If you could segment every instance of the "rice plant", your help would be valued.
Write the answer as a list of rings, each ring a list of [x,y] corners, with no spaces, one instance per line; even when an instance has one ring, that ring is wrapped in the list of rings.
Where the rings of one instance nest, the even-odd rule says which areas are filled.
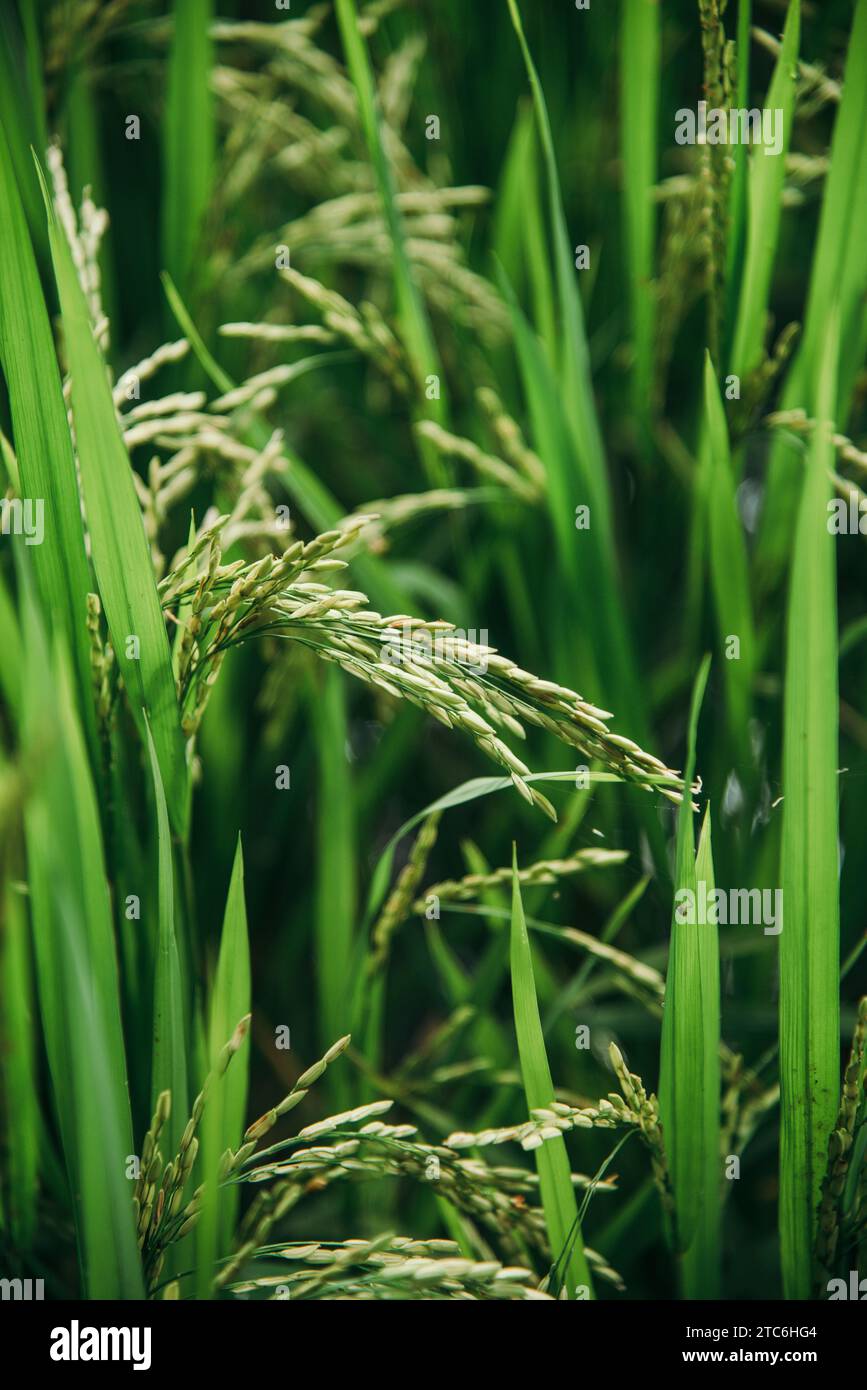
[[[48,1299],[601,1301],[845,1297],[867,1277],[867,984],[861,867],[867,816],[866,577],[867,0],[562,4],[351,0],[286,6],[202,0],[9,0],[0,17],[0,1085],[0,1279],[42,1279]]]

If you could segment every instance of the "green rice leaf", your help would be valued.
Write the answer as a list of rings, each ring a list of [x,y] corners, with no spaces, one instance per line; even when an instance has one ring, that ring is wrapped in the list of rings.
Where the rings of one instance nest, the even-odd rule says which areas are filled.
[[[652,285],[656,216],[652,195],[657,175],[657,127],[660,74],[660,26],[661,6],[653,0],[623,0],[621,15],[620,68],[620,124],[623,167],[628,280],[631,305],[631,323],[635,354],[634,397],[638,414],[646,418],[653,382],[653,334],[655,314]]]
[[[759,144],[751,151],[747,187],[748,202],[745,259],[731,361],[731,372],[743,377],[761,362],[764,345],[769,293],[778,240],[786,159],[791,139],[800,28],[800,0],[791,0],[787,15],[782,45],[764,107],[773,112],[782,111],[782,143],[778,154]]]
[[[721,1150],[720,1121],[721,1081],[720,1058],[720,981],[718,929],[716,923],[698,923],[690,929],[696,933],[697,969],[694,985],[700,996],[702,1078],[699,1110],[696,1115],[695,1127],[701,1148],[701,1167],[695,1235],[683,1257],[681,1269],[683,1296],[688,1299],[715,1299],[720,1297],[721,1269]],[[715,878],[712,852],[710,806],[705,811],[696,855],[695,874],[699,892],[706,892],[709,901],[715,890]]]
[[[748,763],[747,731],[750,712],[755,643],[746,544],[737,508],[727,423],[711,358],[708,352],[705,359],[705,448],[709,478],[706,492],[710,567],[719,645],[724,657],[723,663],[732,738],[735,745],[741,749],[740,761],[745,768]],[[730,655],[727,647],[732,636],[739,640],[739,656]]]
[[[30,548],[43,609],[62,627],[75,659],[79,688],[88,697],[81,705],[90,721],[90,672],[86,620],[86,595],[93,587],[86,558],[76,471],[53,338],[5,130],[0,126],[0,279],[0,365],[9,395],[13,440],[19,466],[21,496],[44,502],[44,541]]]
[[[739,142],[733,148],[734,167],[732,175],[729,208],[729,230],[726,263],[726,279],[729,331],[734,321],[738,300],[743,260],[743,250],[746,233],[746,188],[748,147]],[[736,56],[737,80],[735,103],[740,110],[749,108],[749,91],[752,0],[739,0],[737,9]]]
[[[788,610],[784,716],[781,878],[786,920],[780,938],[780,999],[779,1003],[781,1116],[779,1220],[784,1291],[787,1298],[809,1298],[815,1215],[827,1159],[829,1134],[835,1122],[840,1070],[839,980],[837,603],[835,542],[827,526],[833,446],[830,439],[837,382],[839,316],[833,308],[818,369],[816,398],[819,421],[811,441],[795,536]]]
[[[23,661],[22,639],[17,615],[4,578],[0,574],[0,691],[16,721],[21,717],[21,677]]]
[[[149,726],[146,726],[148,748],[157,820],[158,880],[158,928],[154,985],[153,1038],[151,1080],[151,1113],[155,1110],[159,1094],[167,1089],[171,1094],[171,1111],[167,1124],[167,1153],[176,1155],[188,1113],[188,1095],[184,1009],[184,992],[175,926],[174,881],[170,825],[157,756]]]
[[[345,683],[339,671],[330,667],[322,673],[322,686],[312,694],[314,721],[319,761],[318,838],[315,939],[321,1044],[326,1048],[345,1028],[350,1002],[351,970],[356,903],[355,840],[352,779],[346,751],[348,736]],[[341,1105],[346,1099],[346,1077],[335,1067],[334,1093]]]
[[[813,257],[801,347],[788,376],[780,407],[785,410],[798,407],[815,412],[814,393],[827,324],[828,306],[836,299],[840,318],[840,356],[833,414],[839,429],[845,429],[852,402],[855,375],[862,360],[863,303],[867,282],[867,239],[861,234],[867,222],[867,141],[863,138],[867,122],[867,0],[857,0],[849,39],[842,95],[834,127],[815,253]],[[779,434],[774,443],[768,469],[767,487],[758,542],[757,563],[763,588],[770,589],[781,577],[790,556],[802,480],[803,455]]]
[[[250,1042],[247,1036],[221,1081],[210,1090],[201,1126],[203,1200],[196,1245],[198,1298],[209,1296],[216,1257],[225,1250],[233,1233],[238,1202],[237,1187],[219,1188],[216,1182],[220,1159],[227,1149],[238,1150],[243,1132],[247,1101]],[[250,959],[244,889],[243,855],[239,836],[226,904],[218,961],[210,1001],[207,1047],[209,1068],[213,1066],[239,1021],[250,1012],[251,992]]]
[[[549,1106],[555,1096],[544,1040],[535,986],[532,957],[517,873],[517,854],[513,846],[511,945],[511,970],[514,1017],[521,1072],[528,1111]],[[571,1247],[565,1271],[565,1286],[571,1299],[583,1289],[583,1297],[593,1297],[593,1286],[584,1251],[575,1195],[571,1180],[569,1160],[564,1140],[559,1137],[546,1140],[534,1151],[550,1245],[555,1266],[569,1242]]]
[[[522,52],[530,84],[542,146],[549,198],[549,212],[554,251],[554,265],[560,317],[560,378],[566,418],[591,492],[590,502],[594,510],[594,525],[598,524],[604,536],[610,534],[611,510],[603,446],[593,396],[589,356],[582,308],[560,184],[551,128],[543,91],[524,33],[517,0],[506,0]]]
[[[598,522],[593,507],[594,486],[580,455],[577,459],[568,432],[563,396],[538,340],[520,310],[508,285],[504,285],[511,315],[517,353],[531,417],[535,444],[548,472],[548,504],[561,567],[569,579],[575,603],[591,636],[600,671],[605,673],[605,690],[597,692],[600,699],[608,700],[637,733],[639,740],[645,736],[635,721],[643,723],[635,698],[629,644],[615,571],[611,537]],[[590,506],[590,525],[576,532],[576,506],[584,502]],[[599,587],[605,585],[606,600],[599,602]]]
[[[72,406],[93,561],[115,653],[142,741],[146,742],[145,717],[149,718],[170,814],[175,829],[183,833],[188,809],[186,790],[187,769],[168,639],[156,586],[150,551],[132,478],[131,464],[117,422],[105,366],[91,327],[87,303],[78,280],[65,234],[57,221],[45,181],[39,169],[49,226],[49,236],[62,311],[70,370]]]
[[[37,980],[47,1054],[71,1190],[85,1291],[90,1298],[135,1298],[143,1296],[127,1164],[133,1151],[115,945],[97,805],[80,727],[75,715],[67,660],[58,639],[50,658],[35,605],[28,591],[24,609],[28,636],[24,677],[24,747],[34,773],[34,786],[24,812]]]
[[[391,240],[396,298],[403,337],[420,399],[425,401],[428,408],[425,413],[442,425],[447,425],[446,383],[424,301],[416,283],[407,251],[402,217],[396,201],[395,179],[384,145],[370,62],[365,40],[359,27],[356,0],[336,0],[336,13],[348,69],[357,95],[361,123],[383,206],[383,213]],[[443,486],[450,475],[441,458],[435,451],[423,446],[422,457],[432,485]],[[438,377],[439,393],[434,399],[427,400],[426,383],[430,376]]]
[[[12,4],[0,7],[0,123],[4,128],[30,235],[40,260],[47,256],[47,240],[38,183],[32,164],[31,149],[45,150],[48,142],[45,114],[45,97],[39,48],[37,17],[31,0],[20,5],[21,25]]]
[[[210,83],[213,57],[210,27],[213,17],[213,0],[175,0],[173,8],[174,27],[167,79],[167,102],[164,125],[163,249],[165,266],[175,281],[183,287],[188,281],[211,194],[215,156],[215,121]]]
[[[19,885],[22,876],[17,835],[6,838],[0,863],[3,884],[0,917],[2,944],[0,951],[0,1013],[2,1017],[2,1081],[6,1111],[11,1120],[7,1128],[9,1182],[9,1219],[14,1241],[21,1250],[29,1250],[36,1229],[40,1120],[32,971],[30,935],[26,904]],[[8,775],[7,763],[0,753],[0,774]]]
[[[702,978],[703,955],[698,923],[680,920],[678,909],[689,904],[688,893],[695,903],[697,884],[692,811],[688,797],[684,799],[678,812],[675,878],[676,887],[666,985],[660,1063],[660,1112],[672,1177],[676,1208],[676,1248],[682,1252],[696,1239],[705,1170],[704,1133],[696,1124],[696,1116],[705,1112],[704,1031],[711,1019],[712,1000]],[[710,658],[705,656],[696,678],[690,711],[685,775],[689,786],[694,778],[698,721],[710,666]]]
[[[548,472],[547,500],[561,568],[568,584],[564,610],[590,638],[590,650],[597,669],[595,684],[582,675],[582,684],[596,700],[615,710],[640,743],[649,743],[644,703],[638,698],[638,687],[612,536],[594,508],[595,488],[580,450],[576,455],[565,414],[564,394],[538,340],[523,315],[508,284],[500,277],[511,316],[520,369],[532,421],[534,444]],[[661,872],[665,872],[659,823],[652,806],[633,801]],[[576,531],[576,506],[589,505],[589,526]],[[572,646],[562,678],[575,680]]]
[[[522,102],[517,114],[505,160],[496,206],[493,250],[512,286],[523,289],[525,270],[530,282],[534,321],[552,364],[556,363],[558,352],[558,334],[554,288],[551,275],[551,259],[547,241],[537,173],[537,148],[534,111],[531,104]]]

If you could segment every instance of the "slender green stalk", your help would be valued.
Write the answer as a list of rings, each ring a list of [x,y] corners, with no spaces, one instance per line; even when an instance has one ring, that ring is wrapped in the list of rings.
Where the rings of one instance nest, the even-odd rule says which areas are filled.
[[[514,1017],[524,1090],[528,1112],[549,1106],[554,1099],[554,1090],[546,1052],[534,981],[532,957],[517,872],[517,854],[513,847],[511,943],[511,969]],[[569,1251],[565,1264],[565,1287],[570,1297],[593,1298],[593,1284],[585,1255],[577,1207],[564,1140],[559,1137],[545,1141],[535,1152],[551,1251],[556,1267],[568,1246]]]
[[[833,309],[817,368],[816,395],[818,423],[811,439],[795,537],[788,609],[783,761],[783,823],[781,870],[785,923],[780,939],[780,992],[779,1015],[781,1110],[779,1221],[784,1292],[787,1298],[809,1298],[816,1213],[836,1111],[840,1063],[839,986],[838,791],[837,787],[838,735],[836,558],[833,538],[828,529],[829,470],[834,452],[830,440],[837,383],[839,316]]]
[[[175,829],[183,832],[188,808],[186,793],[187,769],[168,640],[129,459],[119,429],[104,364],[90,321],[87,301],[79,283],[66,235],[56,216],[43,176],[39,169],[49,228],[49,237],[66,333],[66,346],[72,372],[71,398],[93,561],[117,660],[129,693],[132,712],[144,740],[146,715],[150,720],[170,813]]]
[[[213,58],[210,28],[213,18],[213,0],[175,0],[173,11],[173,33],[167,80],[167,104],[164,128],[164,160],[165,170],[162,224],[164,266],[176,283],[183,288],[194,277],[194,259],[202,237],[203,223],[211,195],[215,160],[215,119],[211,85]]]
[[[418,287],[407,250],[402,217],[397,203],[395,178],[385,146],[367,47],[359,25],[356,0],[336,0],[336,12],[348,68],[356,91],[363,131],[376,178],[392,249],[395,289],[403,337],[415,379],[419,401],[426,401],[425,414],[444,427],[448,422],[446,383],[424,301]],[[450,476],[440,457],[424,445],[421,452],[432,486],[444,486]]]
[[[707,1115],[707,1087],[709,1079],[705,1063],[704,1040],[708,1029],[713,1030],[716,1009],[716,1038],[718,1034],[718,992],[714,995],[711,973],[711,950],[706,938],[711,928],[697,920],[698,889],[691,805],[685,798],[678,815],[675,877],[676,883],[661,1043],[659,1099],[663,1133],[673,1181],[676,1212],[675,1248],[680,1254],[690,1249],[696,1239],[705,1198],[707,1130],[695,1117]],[[710,666],[710,658],[705,656],[694,684],[689,723],[686,767],[691,780],[695,766],[697,726]]]
[[[217,1257],[228,1249],[236,1222],[239,1195],[236,1188],[218,1187],[218,1177],[226,1150],[238,1150],[243,1134],[248,1092],[250,1044],[246,1037],[219,1086],[213,1087],[205,1107],[201,1133],[202,1155],[202,1179],[205,1185],[196,1243],[196,1285],[198,1297],[209,1297]],[[207,1042],[209,1072],[222,1056],[226,1038],[231,1036],[239,1020],[247,1016],[250,1009],[251,988],[249,946],[245,900],[243,855],[239,836],[227,897],[217,967],[210,999]]]
[[[651,196],[657,175],[657,125],[659,98],[661,6],[653,0],[622,0],[620,54],[620,124],[624,177],[624,207],[627,242],[627,269],[635,359],[633,378],[635,410],[646,426],[653,381],[653,338],[655,314],[652,280],[654,263],[656,212]]]

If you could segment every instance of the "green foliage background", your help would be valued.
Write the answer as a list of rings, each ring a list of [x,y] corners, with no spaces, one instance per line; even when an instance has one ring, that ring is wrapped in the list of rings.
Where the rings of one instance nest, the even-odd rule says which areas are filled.
[[[760,1114],[719,1217],[701,1257],[676,1255],[645,1148],[636,1140],[616,1154],[617,1192],[599,1191],[582,1211],[584,1240],[623,1276],[622,1298],[808,1294],[815,1185],[801,1148],[822,1165],[866,974],[863,959],[867,760],[864,536],[827,537],[828,469],[859,489],[865,455],[836,448],[821,431],[767,424],[771,411],[801,409],[858,445],[865,435],[865,81],[867,6],[842,0],[788,8],[790,51],[827,72],[827,86],[781,63],[774,92],[796,110],[786,167],[675,145],[674,116],[733,74],[747,106],[762,106],[776,63],[748,22],[779,38],[788,12],[783,3],[730,4],[723,18],[741,67],[714,67],[720,15],[713,1],[523,4],[523,28],[550,121],[552,164],[507,2],[312,5],[186,3],[109,5],[21,3],[4,6],[0,79],[7,205],[1,249],[6,298],[0,406],[9,489],[29,451],[60,470],[58,403],[32,402],[44,423],[41,446],[27,443],[14,392],[23,353],[44,367],[49,347],[32,286],[41,281],[72,399],[91,532],[101,484],[108,562],[96,543],[86,575],[71,520],[56,594],[98,591],[111,624],[112,585],[137,584],[117,471],[125,466],[65,243],[49,227],[34,161],[57,133],[76,209],[86,185],[110,219],[99,259],[112,380],[182,331],[160,279],[167,269],[205,346],[232,382],[285,362],[323,355],[259,413],[236,416],[238,436],[260,448],[279,427],[290,469],[270,485],[303,541],[374,502],[445,485],[466,497],[363,538],[343,584],[368,592],[372,607],[486,631],[496,649],[613,713],[613,727],[677,769],[686,765],[690,700],[706,652],[712,661],[694,749],[718,887],[786,888],[784,942],[754,926],[728,927],[668,977],[676,1048],[703,1047],[714,1077],[714,970],[721,980],[723,1126],[757,1102]],[[113,1080],[115,1136],[128,1121],[137,1153],[154,1109],[155,1022],[183,998],[183,1067],[191,1101],[242,1013],[252,1008],[251,1036],[200,1150],[203,1177],[255,1116],[267,1111],[340,1036],[353,1030],[352,1046],[290,1117],[295,1127],[383,1095],[429,1139],[524,1121],[532,1087],[514,1029],[512,987],[535,991],[556,1096],[584,1106],[617,1089],[607,1046],[614,1041],[651,1093],[660,1089],[661,1011],[605,962],[592,969],[558,931],[530,932],[533,965],[509,950],[510,885],[491,887],[432,923],[412,912],[395,933],[386,967],[360,1008],[374,914],[365,911],[377,865],[396,830],[438,798],[492,769],[466,736],[319,661],[303,644],[263,637],[228,652],[196,738],[193,801],[186,807],[177,719],[145,729],[159,683],[115,706],[113,773],[104,781],[82,601],[63,619],[27,549],[0,541],[4,915],[2,1267],[45,1276],[52,1297],[83,1291],[68,1181],[94,1160],[51,1079],[51,1054],[81,1046],[79,1081],[117,1063],[111,982],[84,979],[62,1026],[40,978],[39,885],[82,851],[110,896],[128,1082]],[[511,790],[446,810],[422,883],[508,866],[599,848],[628,850],[626,863],[522,891],[527,918],[599,937],[666,974],[674,888],[696,870],[684,823],[675,859],[676,812],[657,791],[546,784],[560,819],[555,828]],[[274,269],[284,227],[357,190],[373,205],[347,222],[329,208],[289,247],[292,267],[359,305],[371,300],[396,334],[405,394],[362,352],[220,336],[225,322],[320,323],[320,316]],[[428,1183],[385,1178],[330,1186],[288,1213],[281,1239],[334,1241],[391,1231],[474,1242]],[[502,457],[475,392],[492,386],[544,466],[547,483],[531,500],[491,483],[413,429],[426,418]],[[697,1080],[660,1098],[682,1112],[665,1129],[680,1207],[712,1201],[712,1147],[720,1116]],[[230,511],[238,476],[204,457],[194,486],[160,523],[159,548],[170,558],[211,506]],[[393,205],[392,193],[470,186],[490,189],[433,231]],[[134,1294],[140,1276],[127,1234],[107,1235],[92,1293]],[[203,1216],[197,1276],[180,1293],[209,1295],[211,1261],[231,1248],[232,1199]],[[532,726],[521,756],[534,772],[571,771],[580,755]],[[565,1139],[573,1170],[594,1175],[616,1142],[610,1131],[578,1128]],[[150,392],[216,390],[195,354],[165,369]],[[771,237],[766,285],[745,278],[751,208]],[[753,325],[738,401],[724,399],[738,312]],[[67,720],[66,763],[46,779],[39,732]],[[61,838],[70,788],[100,815]],[[368,54],[377,101],[409,157],[366,105]],[[782,1025],[784,1114],[782,1239],[778,1030]],[[300,130],[331,132],[331,152],[306,155]],[[857,1074],[856,1153],[864,1153],[863,1059]],[[241,835],[244,897],[226,902]],[[171,1254],[170,1273],[191,1269],[192,1237]],[[159,620],[137,589],[130,624]],[[488,1160],[530,1166],[532,1157],[510,1146]],[[59,996],[74,967],[70,957],[53,957]],[[418,386],[430,370],[442,378],[439,402]],[[725,660],[730,633],[742,636],[742,665]],[[229,561],[265,553],[254,541],[226,552]],[[93,987],[98,1003],[90,1032],[80,1012]],[[843,1270],[865,1262],[853,1231]],[[123,917],[131,893],[143,901],[140,923]],[[131,452],[142,479],[156,446]],[[591,505],[590,531],[575,529],[578,504]],[[576,245],[590,247],[590,269],[574,270]],[[398,842],[389,885],[412,849]],[[85,1212],[98,1223],[99,1174]],[[798,514],[805,468],[812,511]],[[159,1061],[178,1080],[179,1049]],[[779,336],[807,320],[794,349]],[[404,256],[387,242],[403,221]],[[432,262],[421,240],[449,248]]]

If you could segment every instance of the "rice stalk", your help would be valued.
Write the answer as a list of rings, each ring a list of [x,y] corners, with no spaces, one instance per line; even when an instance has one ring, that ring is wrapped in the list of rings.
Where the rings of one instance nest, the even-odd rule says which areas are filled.
[[[780,941],[780,1004],[779,1013],[781,1115],[779,1219],[784,1290],[787,1297],[809,1297],[818,1205],[827,1163],[829,1137],[834,1125],[839,1061],[839,911],[837,831],[837,627],[834,541],[826,526],[833,411],[837,394],[838,314],[833,312],[817,371],[815,395],[819,426],[812,436],[794,544],[787,630],[787,677],[784,719],[783,778],[784,789],[781,874],[787,922]]]

